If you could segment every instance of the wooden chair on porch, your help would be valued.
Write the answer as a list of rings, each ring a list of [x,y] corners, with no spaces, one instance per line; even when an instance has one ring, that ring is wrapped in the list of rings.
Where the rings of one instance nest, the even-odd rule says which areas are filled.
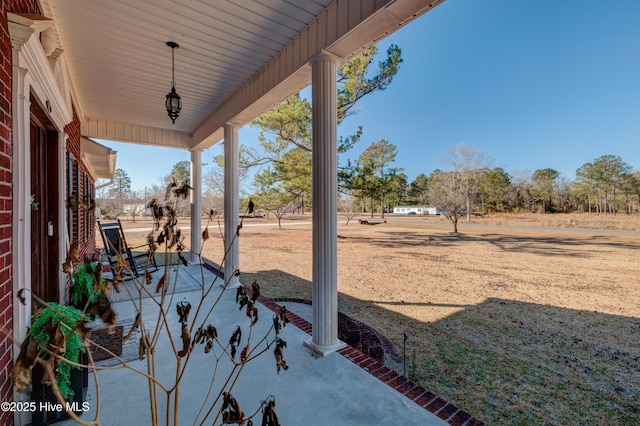
[[[103,253],[107,260],[115,277],[119,265],[121,257],[127,265],[123,272],[123,280],[130,280],[143,274],[146,269],[154,268],[153,271],[159,270],[154,256],[151,252],[151,245],[148,243],[138,246],[132,247],[128,246],[120,220],[119,219],[115,222],[105,222],[97,221],[104,245]]]

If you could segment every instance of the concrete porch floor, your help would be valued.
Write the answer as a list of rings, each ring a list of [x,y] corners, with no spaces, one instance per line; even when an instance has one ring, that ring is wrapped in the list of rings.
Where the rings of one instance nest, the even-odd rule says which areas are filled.
[[[483,424],[481,422],[353,348],[349,347],[325,357],[319,357],[302,344],[310,338],[311,325],[305,318],[310,312],[310,307],[282,302],[288,308],[291,321],[279,334],[287,344],[283,356],[289,368],[277,374],[272,344],[262,355],[246,363],[231,392],[248,418],[260,408],[260,402],[272,395],[275,399],[277,417],[282,425],[397,425]],[[222,291],[218,280],[207,297],[198,318],[194,318],[201,291],[177,293],[165,304],[176,350],[182,349],[176,303],[187,299],[192,305],[189,321],[200,325],[204,320],[204,316],[217,298],[221,299],[204,325],[212,323],[217,329],[219,342],[225,346],[237,324],[243,332],[236,359],[250,337],[252,347],[267,348],[261,340],[272,326],[274,313],[280,307],[275,302],[261,297],[257,304],[259,320],[254,327],[249,327],[250,320],[235,302],[235,290]],[[82,421],[90,421],[98,410],[101,425],[151,424],[149,405],[149,388],[146,378],[126,368],[100,370],[97,375],[100,390],[99,407],[94,377],[90,372],[87,399],[89,410],[81,415]],[[234,367],[219,345],[206,355],[203,345],[195,345],[180,386],[179,424],[212,424],[221,404],[217,401],[211,415],[204,419],[205,414]],[[175,382],[176,360],[167,334],[163,332],[156,349],[156,376],[169,389]],[[146,328],[152,328],[159,308],[149,297],[141,301]],[[179,272],[192,274],[199,280],[203,272],[207,285],[215,279],[213,273],[199,265],[190,265]],[[120,321],[135,318],[135,311],[131,302],[113,303]],[[160,424],[165,424],[166,395],[159,390]],[[147,362],[136,359],[128,364],[146,372]],[[199,413],[215,373],[215,380],[206,407]],[[254,425],[260,425],[262,417],[260,412],[252,419]],[[74,420],[65,420],[61,425],[75,424]],[[222,424],[221,416],[215,424]]]

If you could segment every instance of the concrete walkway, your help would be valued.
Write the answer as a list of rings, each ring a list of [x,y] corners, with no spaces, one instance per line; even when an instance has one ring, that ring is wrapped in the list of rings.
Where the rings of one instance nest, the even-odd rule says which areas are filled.
[[[194,318],[201,291],[175,294],[173,299],[165,304],[176,350],[182,349],[176,303],[187,299],[193,306],[188,323],[212,324],[217,328],[219,343],[208,354],[204,352],[204,345],[196,345],[190,356],[180,389],[179,424],[212,424],[220,408],[220,401],[213,403],[220,389],[230,390],[247,417],[259,412],[252,420],[254,425],[261,424],[260,403],[271,397],[275,398],[277,416],[282,425],[434,425],[447,424],[440,417],[458,424],[476,424],[477,420],[419,387],[409,389],[398,384],[399,391],[379,377],[382,373],[391,374],[392,370],[367,362],[368,368],[362,368],[361,357],[366,357],[352,348],[320,358],[302,345],[311,336],[295,326],[295,320],[280,331],[280,337],[288,343],[283,355],[289,369],[278,374],[272,345],[268,348],[261,340],[270,330],[274,314],[264,303],[257,303],[259,322],[250,328],[250,320],[235,302],[235,290],[223,291],[216,283],[203,306],[205,312],[219,299],[210,317],[205,321],[203,312]],[[151,424],[148,383],[144,377],[130,369],[118,368],[99,371],[100,403],[91,372],[87,399],[89,411],[82,413],[81,420],[90,421],[98,409],[101,425]],[[252,348],[267,349],[262,355],[246,363],[235,385],[231,385],[240,367],[235,368],[223,349],[237,325],[241,327],[242,337],[235,360],[250,338]],[[176,359],[167,335],[163,333],[156,348],[156,376],[169,389],[175,382]],[[152,330],[159,308],[150,297],[142,301],[145,326]],[[132,302],[122,302],[112,305],[122,320],[136,317]],[[160,424],[165,424],[166,395],[159,389],[158,401],[160,409]],[[146,372],[148,362],[135,359],[128,364]],[[200,276],[200,265],[186,267],[190,274]],[[203,269],[206,284],[213,282],[213,274]],[[436,415],[422,407],[436,403]],[[207,398],[212,377],[216,377],[211,392]],[[205,413],[213,405],[211,413],[205,420]],[[58,424],[75,424],[72,419]],[[271,330],[268,340],[273,340],[274,334]],[[378,374],[371,372],[374,367],[380,370]],[[306,322],[293,314],[294,319]],[[221,417],[214,424],[222,424]]]

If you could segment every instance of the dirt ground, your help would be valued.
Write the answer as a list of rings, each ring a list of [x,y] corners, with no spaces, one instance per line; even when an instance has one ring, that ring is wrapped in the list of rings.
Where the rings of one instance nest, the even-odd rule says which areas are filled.
[[[387,218],[387,223],[363,225],[341,219],[338,231],[338,282],[340,311],[377,329],[402,349],[404,331],[408,333],[407,349],[410,377],[431,391],[477,417],[492,424],[640,424],[640,250],[640,236],[636,233],[583,230],[583,226],[640,231],[640,218],[604,218],[586,215],[526,215],[475,219],[471,225],[461,220],[458,234],[452,234],[450,225],[442,220],[422,217]],[[301,216],[285,220],[280,230],[273,219],[244,219],[240,237],[241,282],[247,284],[257,278],[266,296],[311,299],[311,217]],[[217,263],[224,257],[219,221],[209,225],[210,240],[204,245],[203,256]],[[142,221],[134,224],[125,222],[126,227],[144,226]],[[531,228],[555,226],[563,229]]]

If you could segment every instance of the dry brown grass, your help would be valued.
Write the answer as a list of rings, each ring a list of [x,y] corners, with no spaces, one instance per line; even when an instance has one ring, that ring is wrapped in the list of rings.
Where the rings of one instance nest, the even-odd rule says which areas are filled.
[[[437,219],[405,218],[405,222],[366,226],[353,223],[339,226],[339,310],[375,328],[400,346],[404,330],[410,335],[407,353],[416,352],[415,369],[410,375],[424,387],[490,424],[640,424],[640,345],[639,236],[567,229],[527,229],[518,226],[563,227],[595,226],[604,229],[640,230],[640,219],[623,215],[604,217],[581,215],[524,215],[475,219],[472,227],[461,221],[460,234],[452,234],[450,226]],[[311,225],[258,227],[251,223],[265,223],[263,218],[244,222],[240,242],[242,282],[258,279],[267,296],[311,299]],[[222,259],[223,249],[216,225],[209,229],[214,238],[205,247],[204,256],[212,260]],[[499,223],[510,227],[491,226]],[[296,222],[310,221],[308,217]]]
[[[560,213],[556,214],[545,214],[521,213],[519,214],[498,214],[488,215],[482,218],[473,218],[473,222],[484,224],[522,226],[550,227],[559,228],[575,228],[615,230],[625,230],[636,231],[640,230],[640,216],[622,214],[612,215],[579,213],[564,214]]]

